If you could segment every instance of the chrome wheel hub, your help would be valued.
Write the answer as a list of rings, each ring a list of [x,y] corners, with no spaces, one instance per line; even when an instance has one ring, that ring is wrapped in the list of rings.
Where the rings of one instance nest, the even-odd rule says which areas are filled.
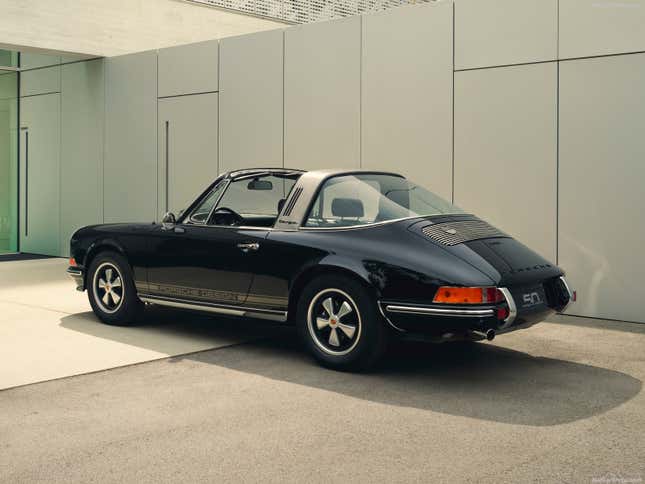
[[[97,269],[94,274],[93,281],[94,297],[95,301],[102,311],[109,313],[114,313],[119,309],[123,302],[123,278],[118,268],[114,264],[107,262],[103,262]]]
[[[316,345],[327,353],[340,356],[348,353],[354,349],[360,337],[361,329],[361,319],[356,305],[349,295],[338,289],[327,289],[317,294],[311,301],[308,312],[308,329]]]

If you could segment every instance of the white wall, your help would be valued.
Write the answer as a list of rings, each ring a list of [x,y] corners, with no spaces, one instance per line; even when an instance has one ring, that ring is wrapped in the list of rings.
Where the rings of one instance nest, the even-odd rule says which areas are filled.
[[[448,199],[452,197],[452,87],[453,79],[452,64],[453,10],[451,3],[429,4],[400,8],[364,16],[362,29],[361,120],[362,148],[361,152],[362,168],[399,171]]]
[[[561,59],[645,51],[645,0],[559,0],[559,14],[560,38],[559,53]]]
[[[157,193],[158,199],[157,220],[161,220],[165,212],[170,211],[177,214],[188,206],[217,176],[218,156],[218,93],[204,93],[206,94],[184,95],[158,99],[158,159],[157,163],[158,175]]]
[[[310,169],[329,167],[359,168],[360,164],[360,86],[361,64],[361,17],[348,17],[340,20],[295,26],[285,31],[284,103],[284,166]]]
[[[645,258],[642,254],[645,243],[645,232],[643,212],[645,201],[645,138],[642,133],[645,122],[645,98],[642,94],[645,77],[645,54],[630,55],[562,62],[560,66],[560,111],[559,262],[568,272],[571,281],[578,291],[579,301],[571,310],[574,314],[633,321],[645,321],[642,305],[642,283],[645,272]]]
[[[182,187],[177,193],[186,198],[202,181],[205,185],[214,174],[203,175],[220,154],[219,171],[255,166],[380,168],[405,173],[512,234],[565,269],[581,300],[568,311],[572,314],[645,322],[637,304],[645,268],[640,262],[645,233],[639,222],[645,193],[641,185],[645,151],[641,129],[645,122],[642,88],[645,83],[645,54],[612,55],[645,49],[639,20],[645,0],[591,2],[568,0],[555,0],[457,0],[395,9],[375,14],[226,39],[216,42],[112,58],[106,60],[104,221],[152,221],[164,205],[165,171],[163,152],[163,115],[157,118],[157,106],[166,102],[182,109],[168,110],[183,126],[180,154],[174,153],[168,186]],[[24,91],[36,94],[56,88],[56,68],[31,70],[23,80]],[[200,90],[207,89],[212,97],[211,109],[197,102]],[[60,161],[93,174],[94,166],[81,166],[80,159]],[[157,100],[157,86],[169,95],[181,97]],[[203,147],[198,141],[212,131],[216,130]],[[174,180],[173,170],[188,177]],[[599,6],[610,11],[599,15]],[[213,61],[219,55],[218,72]],[[33,57],[32,66],[43,61]]]
[[[523,242],[551,261],[556,261],[557,109],[557,64],[553,62],[502,68],[472,70],[455,73],[455,163],[454,200],[458,206],[480,216]]]
[[[158,50],[158,96],[163,97],[190,94],[213,92],[218,90],[219,41],[214,40],[166,48]]]
[[[220,131],[221,135],[219,172],[245,167],[282,167],[283,163],[284,55],[284,33],[281,29],[259,33],[222,39],[220,43]]]
[[[105,56],[112,56],[141,51],[282,27],[282,23],[239,14],[230,11],[173,0],[73,0],[59,0],[54,2],[47,0],[11,1],[2,1],[2,14],[0,18],[0,47],[15,47],[8,50],[24,50],[30,48]]]
[[[104,61],[99,59],[94,61],[75,63],[61,66],[61,201],[60,254],[67,256],[69,251],[69,240],[74,231],[83,226],[103,222],[103,145],[105,99],[104,94]]]
[[[104,222],[151,222],[156,219],[157,211],[157,53],[152,51],[106,59],[106,100],[104,178]]]
[[[557,58],[558,21],[557,0],[455,0],[455,69],[466,69],[553,60]]]

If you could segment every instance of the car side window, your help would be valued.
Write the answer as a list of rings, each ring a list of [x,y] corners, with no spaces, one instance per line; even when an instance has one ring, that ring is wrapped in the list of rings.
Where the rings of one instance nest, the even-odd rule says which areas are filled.
[[[225,182],[220,182],[196,208],[194,209],[189,218],[189,222],[196,224],[205,224],[215,204],[220,197],[226,184]]]

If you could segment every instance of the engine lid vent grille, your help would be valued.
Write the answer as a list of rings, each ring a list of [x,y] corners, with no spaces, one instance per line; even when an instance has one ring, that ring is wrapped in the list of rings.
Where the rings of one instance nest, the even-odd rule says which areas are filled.
[[[484,221],[478,219],[470,220],[447,222],[434,224],[423,227],[422,231],[424,235],[446,246],[452,246],[471,241],[488,238],[499,237],[511,237]]]

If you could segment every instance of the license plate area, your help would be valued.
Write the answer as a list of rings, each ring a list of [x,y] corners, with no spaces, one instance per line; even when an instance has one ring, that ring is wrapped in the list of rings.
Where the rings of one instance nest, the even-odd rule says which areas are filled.
[[[547,300],[545,291],[542,284],[532,285],[517,288],[511,291],[514,298],[518,313],[530,313],[536,311],[543,311],[547,306]]]

